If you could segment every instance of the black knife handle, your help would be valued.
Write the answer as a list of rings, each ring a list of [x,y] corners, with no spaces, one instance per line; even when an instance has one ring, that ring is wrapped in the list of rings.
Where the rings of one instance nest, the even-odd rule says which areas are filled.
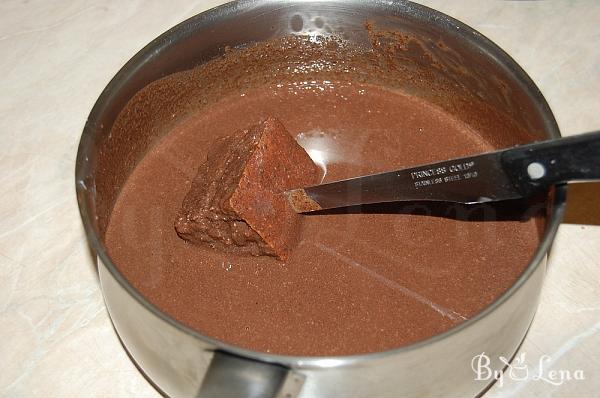
[[[547,188],[552,185],[566,183],[570,181],[600,180],[600,131],[528,144],[509,149],[504,152],[501,159],[504,170],[511,177],[515,187],[524,196],[529,196],[540,190]]]

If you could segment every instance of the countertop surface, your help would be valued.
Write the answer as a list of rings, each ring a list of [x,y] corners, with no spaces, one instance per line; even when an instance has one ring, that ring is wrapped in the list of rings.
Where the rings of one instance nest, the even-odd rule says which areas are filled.
[[[0,2],[0,236],[0,397],[160,397],[129,360],[113,329],[104,305],[94,264],[87,246],[74,193],[74,164],[79,138],[88,113],[102,90],[119,68],[150,40],[177,23],[223,1],[172,1],[10,0]],[[492,387],[484,397],[596,397],[600,388],[600,185],[586,184],[571,189],[567,217],[558,234],[549,259],[549,269],[536,318],[520,351],[519,372]],[[600,2],[592,0],[564,1],[430,1],[423,2],[473,26],[501,46],[529,73],[547,99],[565,136],[600,128]],[[550,379],[550,370],[563,370],[562,375],[571,374],[571,380]],[[523,369],[530,371],[527,380],[515,380],[524,377]]]

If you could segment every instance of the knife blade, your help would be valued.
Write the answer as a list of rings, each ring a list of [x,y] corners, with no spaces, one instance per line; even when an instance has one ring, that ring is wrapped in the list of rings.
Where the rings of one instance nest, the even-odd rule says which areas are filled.
[[[569,181],[600,179],[600,131],[571,137],[543,141],[511,148],[392,171],[358,177],[307,187],[289,190],[285,194],[294,211],[300,213],[365,204],[402,201],[435,201],[471,204],[516,199],[528,196],[553,184],[565,183]]]

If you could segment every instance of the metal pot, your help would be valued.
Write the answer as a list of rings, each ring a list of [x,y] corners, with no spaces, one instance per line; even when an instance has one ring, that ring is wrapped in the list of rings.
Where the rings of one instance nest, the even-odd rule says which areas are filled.
[[[99,159],[107,155],[101,146],[119,113],[136,92],[165,75],[186,69],[220,54],[225,45],[233,47],[250,42],[258,42],[292,33],[317,35],[344,33],[347,40],[362,40],[359,33],[366,19],[376,21],[388,28],[397,28],[434,40],[444,37],[448,47],[468,60],[473,70],[492,70],[512,96],[505,105],[528,131],[536,131],[539,137],[559,137],[559,130],[547,104],[531,80],[509,56],[487,39],[469,27],[439,12],[413,3],[375,0],[289,1],[247,0],[230,3],[198,15],[178,25],[153,41],[130,60],[118,73],[103,92],[92,110],[83,132],[76,162],[76,186],[80,212],[90,244],[96,253],[103,294],[115,329],[132,358],[157,388],[172,397],[336,397],[343,396],[366,397],[459,397],[476,396],[488,386],[489,380],[475,380],[471,365],[473,356],[484,352],[491,358],[490,369],[499,371],[503,366],[498,357],[512,357],[523,339],[534,315],[545,271],[546,256],[563,213],[565,191],[557,188],[549,204],[544,236],[532,260],[518,281],[498,300],[475,317],[442,334],[416,344],[384,352],[342,357],[296,357],[266,354],[232,346],[203,335],[182,325],[153,306],[130,285],[110,258],[103,242],[103,229],[114,199],[97,184]],[[329,33],[319,28],[324,25],[333,26]],[[320,19],[317,27],[311,25],[316,15]]]

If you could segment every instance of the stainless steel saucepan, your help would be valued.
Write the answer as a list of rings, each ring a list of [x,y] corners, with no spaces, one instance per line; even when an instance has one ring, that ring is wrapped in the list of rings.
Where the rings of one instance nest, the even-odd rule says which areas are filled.
[[[226,46],[235,47],[287,35],[342,35],[346,40],[367,42],[364,21],[420,37],[427,43],[444,43],[430,48],[440,62],[455,65],[462,62],[461,73],[472,77],[465,80],[464,87],[490,106],[509,114],[522,129],[537,133],[537,139],[558,138],[560,134],[548,105],[530,78],[506,53],[473,29],[437,11],[405,1],[361,0],[304,1],[243,0],[227,4],[198,15],[178,25],[151,42],[121,69],[102,93],[90,114],[81,138],[76,165],[76,186],[80,212],[90,244],[97,254],[102,291],[114,326],[131,357],[157,388],[172,397],[444,397],[474,397],[488,386],[490,380],[475,380],[471,365],[472,357],[485,352],[491,360],[490,369],[500,370],[503,366],[498,357],[512,357],[523,339],[534,315],[546,267],[546,256],[564,211],[565,189],[558,187],[547,201],[548,214],[543,239],[523,274],[507,292],[481,313],[446,332],[415,344],[383,352],[343,357],[299,357],[276,355],[236,347],[211,338],[180,324],[149,303],[123,276],[108,254],[103,241],[104,230],[118,190],[130,171],[132,161],[141,158],[147,147],[136,145],[111,153],[102,146],[120,112],[136,92],[165,75],[188,69],[223,53]],[[107,175],[107,166],[116,178],[112,185],[99,181]],[[120,141],[126,146],[134,139],[124,131]],[[127,150],[127,161],[119,162]]]

